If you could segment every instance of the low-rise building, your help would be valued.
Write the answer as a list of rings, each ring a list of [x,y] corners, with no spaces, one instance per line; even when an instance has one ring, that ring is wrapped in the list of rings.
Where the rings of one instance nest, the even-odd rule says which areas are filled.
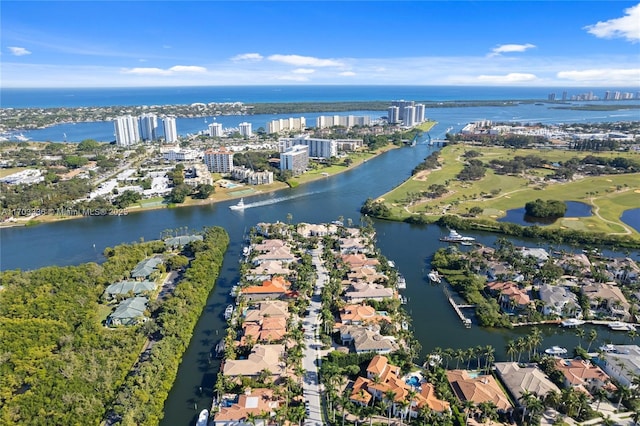
[[[447,378],[456,397],[462,401],[470,401],[476,404],[487,402],[493,402],[499,411],[504,412],[512,411],[513,407],[509,399],[492,375],[470,375],[468,371],[464,370],[449,370],[446,372]]]
[[[277,410],[283,401],[276,395],[272,389],[261,388],[259,389],[247,389],[245,393],[237,396],[237,401],[221,407],[214,416],[214,422],[215,426],[265,426],[271,423],[271,418],[275,416]]]
[[[285,364],[283,360],[285,355],[285,346],[280,344],[256,344],[253,348],[247,359],[229,359],[225,360],[222,370],[223,375],[230,377],[248,377],[257,378],[264,371],[270,372],[271,378],[274,382],[285,373]]]
[[[494,364],[496,373],[513,399],[518,404],[521,400],[521,396],[526,392],[534,393],[541,399],[550,392],[560,392],[560,389],[552,382],[549,379],[543,371],[534,364],[522,366],[516,362],[496,362]]]

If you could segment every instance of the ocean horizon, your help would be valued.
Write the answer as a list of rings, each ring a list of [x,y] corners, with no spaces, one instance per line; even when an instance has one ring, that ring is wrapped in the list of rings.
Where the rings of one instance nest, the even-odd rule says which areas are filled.
[[[567,100],[590,94],[603,101],[607,91],[633,94],[634,100],[640,100],[639,88],[609,87],[555,87],[435,86],[353,85],[293,85],[271,86],[258,85],[250,86],[129,87],[113,88],[0,88],[0,108],[68,108],[146,105],[180,105],[196,103],[221,103],[228,102],[261,103],[327,102],[411,100],[429,102],[518,100],[546,101],[552,93],[559,101],[566,92]]]

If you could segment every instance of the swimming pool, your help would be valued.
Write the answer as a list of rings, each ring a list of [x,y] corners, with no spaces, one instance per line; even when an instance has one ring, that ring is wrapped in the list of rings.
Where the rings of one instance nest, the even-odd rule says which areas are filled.
[[[412,376],[407,379],[406,378],[406,383],[409,385],[416,387],[418,387],[420,384],[420,380],[419,378],[415,376]]]

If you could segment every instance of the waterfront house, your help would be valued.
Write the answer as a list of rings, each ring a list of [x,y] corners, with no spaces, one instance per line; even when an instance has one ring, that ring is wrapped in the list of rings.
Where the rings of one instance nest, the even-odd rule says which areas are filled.
[[[356,283],[352,283],[345,293],[345,299],[350,303],[360,303],[366,300],[375,300],[379,301],[394,297],[394,293],[393,289],[385,287],[380,284],[370,284],[358,282]]]
[[[297,227],[297,232],[304,237],[321,237],[335,234],[337,231],[337,226],[332,224],[328,225],[320,224],[314,224],[300,223]]]
[[[243,333],[240,339],[240,345],[245,345],[249,343],[249,341],[255,343],[269,343],[282,341],[287,333],[287,320],[283,317],[264,317],[258,321],[244,321],[242,324]]]
[[[614,283],[606,283],[590,282],[582,286],[581,291],[589,300],[591,308],[595,310],[604,310],[611,315],[620,319],[625,320],[629,320],[629,311],[630,305],[626,298],[618,286]]]
[[[522,394],[526,391],[533,393],[539,397],[542,398],[552,391],[560,393],[560,389],[552,382],[549,379],[543,371],[534,364],[526,365],[521,365],[516,362],[496,362],[494,364],[497,375],[516,403],[520,404]]]
[[[275,416],[275,412],[283,401],[275,395],[273,390],[265,388],[253,389],[247,388],[245,393],[237,396],[237,401],[233,403],[225,403],[214,416],[214,426],[265,426],[270,423],[270,419]]]
[[[506,412],[511,411],[513,407],[509,399],[493,376],[474,373],[470,373],[465,370],[448,370],[446,373],[448,382],[457,398],[462,401],[470,401],[477,405],[484,402],[493,402],[497,408],[499,412]]]
[[[165,246],[171,249],[177,249],[182,247],[192,242],[199,241],[203,241],[203,235],[186,235],[184,236],[180,236],[168,238],[164,240]]]
[[[339,239],[340,250],[341,254],[348,254],[365,253],[370,252],[363,238],[359,237],[355,238],[343,238]]]
[[[487,284],[486,287],[489,291],[498,297],[498,302],[504,309],[509,310],[513,309],[524,310],[532,302],[526,290],[520,288],[519,285],[511,281],[504,282],[500,281],[495,281]]]
[[[591,275],[591,263],[588,257],[583,253],[577,253],[575,254],[565,254],[561,256],[561,258],[557,259],[555,263],[562,268],[565,273],[574,276],[578,276],[586,277]]]
[[[537,262],[538,266],[542,266],[549,258],[549,253],[545,249],[541,248],[535,248],[521,247],[519,251],[523,257],[530,257],[534,258]]]
[[[155,257],[148,258],[141,261],[135,266],[131,273],[131,277],[138,280],[147,280],[151,274],[157,271],[158,265],[162,264],[162,258],[153,256]]]
[[[504,262],[492,261],[488,261],[485,268],[487,279],[489,281],[502,280],[511,278],[515,277],[515,273],[510,265]]]
[[[267,276],[270,278],[275,275],[279,275],[290,276],[292,271],[285,266],[279,261],[271,260],[273,261],[268,261],[262,262],[254,268],[247,271],[246,279],[251,280],[257,277],[263,277]]]
[[[287,246],[272,249],[253,257],[252,261],[255,266],[261,265],[263,262],[272,261],[277,261],[284,265],[296,261],[296,257],[291,253],[291,249]]]
[[[385,354],[395,351],[399,348],[393,337],[389,336],[384,336],[379,333],[379,327],[370,326],[344,325],[339,328],[340,338],[343,345],[353,344],[355,353],[368,353],[373,352],[381,354]]]
[[[147,281],[120,281],[108,286],[105,291],[105,295],[109,298],[115,298],[113,297],[132,295],[148,294],[156,290],[157,286],[155,282]]]
[[[253,347],[247,359],[226,359],[222,367],[222,374],[228,377],[246,377],[257,378],[264,371],[270,372],[272,381],[277,381],[285,372],[285,364],[283,361],[285,354],[285,346],[280,344],[258,344]]]
[[[363,304],[347,304],[339,311],[340,321],[339,325],[355,325],[375,323],[382,321],[391,322],[391,318],[383,312],[378,312],[371,306]]]
[[[582,318],[582,310],[579,304],[577,296],[566,287],[557,285],[544,284],[539,287],[539,295],[540,299],[543,303],[542,313],[545,315],[556,315],[562,317],[569,317]]]
[[[252,304],[244,313],[245,321],[249,321],[258,322],[265,318],[289,318],[290,314],[288,311],[288,306],[287,302],[276,300],[271,300],[269,301],[262,301],[256,304]]]
[[[388,281],[388,277],[381,273],[376,271],[375,267],[371,266],[362,266],[358,267],[352,267],[350,271],[347,273],[347,277],[348,281],[354,282],[363,281],[369,283],[383,283]]]
[[[633,382],[635,377],[640,376],[640,347],[637,345],[614,345],[612,350],[605,351],[601,356],[599,364],[608,375],[624,386],[631,387],[637,387]]]
[[[640,268],[636,262],[630,258],[615,258],[606,263],[606,270],[611,274],[611,278],[624,284],[633,284],[638,282],[638,278],[640,274]]]
[[[577,359],[571,359],[555,358],[555,368],[564,375],[564,382],[565,386],[569,386],[580,389],[583,389],[590,393],[600,388],[610,391],[615,390],[615,386],[611,383],[610,378],[601,368],[587,360]]]
[[[290,285],[288,281],[282,277],[278,276],[268,280],[263,281],[262,285],[244,287],[240,290],[240,294],[245,300],[252,301],[256,300],[279,299],[283,298],[288,292]]]
[[[133,297],[123,301],[117,306],[115,310],[107,319],[107,325],[111,326],[128,325],[134,325],[147,320],[145,313],[147,309],[147,305],[148,299],[145,297]]]
[[[343,263],[347,265],[351,269],[366,266],[372,266],[374,267],[380,264],[377,258],[369,258],[365,255],[361,253],[357,253],[353,254],[346,254],[341,256]]]

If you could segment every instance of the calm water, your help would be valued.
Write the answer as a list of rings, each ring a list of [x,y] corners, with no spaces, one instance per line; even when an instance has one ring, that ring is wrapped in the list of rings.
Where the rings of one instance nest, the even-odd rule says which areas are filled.
[[[124,88],[75,88],[29,89],[0,88],[1,108],[64,107],[132,105],[175,105],[196,103],[223,102],[263,103],[280,102],[312,102],[365,101],[407,99],[427,101],[482,100],[546,100],[550,93],[560,94],[566,90],[569,96],[591,92],[603,99],[606,90],[637,93],[637,88],[578,88],[538,87],[493,87],[471,86],[381,86],[313,85],[287,85],[283,86],[224,86],[190,87]]]
[[[215,342],[223,335],[226,324],[220,316],[229,300],[228,291],[239,278],[238,263],[242,247],[242,237],[249,228],[262,221],[286,221],[289,213],[295,222],[327,223],[341,216],[359,224],[359,209],[365,199],[382,195],[409,177],[412,169],[434,149],[422,142],[416,146],[394,150],[369,161],[351,171],[293,189],[244,199],[248,203],[260,202],[261,206],[240,211],[229,211],[230,202],[195,207],[157,210],[116,217],[95,217],[24,228],[0,229],[0,268],[4,270],[17,268],[32,269],[47,265],[66,265],[89,261],[101,261],[103,248],[124,242],[157,239],[162,230],[188,226],[193,229],[214,225],[223,226],[230,235],[231,241],[220,276],[197,325],[165,407],[164,426],[194,424],[196,413],[195,404],[201,409],[210,405],[217,364],[208,362],[208,355]],[[437,239],[447,231],[434,226],[415,226],[399,223],[376,221],[377,243],[385,256],[395,261],[401,273],[406,277],[408,287],[404,293],[410,299],[406,307],[412,316],[415,334],[423,346],[423,356],[435,347],[465,347],[490,344],[497,349],[497,359],[504,359],[504,347],[507,340],[526,334],[528,330],[494,330],[475,327],[465,330],[447,303],[441,287],[427,284],[426,273],[430,270],[429,261],[435,250],[444,245]],[[431,132],[432,137],[442,137],[448,127],[458,128],[475,119],[539,121],[552,120],[554,112],[543,106],[529,105],[530,110],[519,107],[499,108],[461,108],[434,110],[429,113],[440,122]],[[558,345],[570,348],[578,344],[574,332],[550,327],[544,329],[545,337],[543,347]],[[606,329],[599,328],[600,341],[609,340],[619,343],[625,342],[624,334],[613,334]],[[557,119],[564,122],[581,121],[583,112],[570,112]],[[489,234],[471,234],[486,244],[493,244],[497,236]],[[532,241],[514,240],[514,244],[534,246],[539,244]],[[601,121],[615,121],[611,118]]]
[[[621,219],[624,223],[632,227],[640,233],[640,208],[636,208],[634,209],[630,209],[626,211],[622,214]]]
[[[507,211],[504,217],[500,218],[498,222],[509,222],[524,226],[535,225],[547,225],[555,223],[556,219],[539,218],[527,215],[526,215],[524,206],[520,208],[512,209]],[[587,217],[592,216],[591,206],[585,203],[572,201],[565,202],[567,210],[564,216],[565,218],[572,217]]]

